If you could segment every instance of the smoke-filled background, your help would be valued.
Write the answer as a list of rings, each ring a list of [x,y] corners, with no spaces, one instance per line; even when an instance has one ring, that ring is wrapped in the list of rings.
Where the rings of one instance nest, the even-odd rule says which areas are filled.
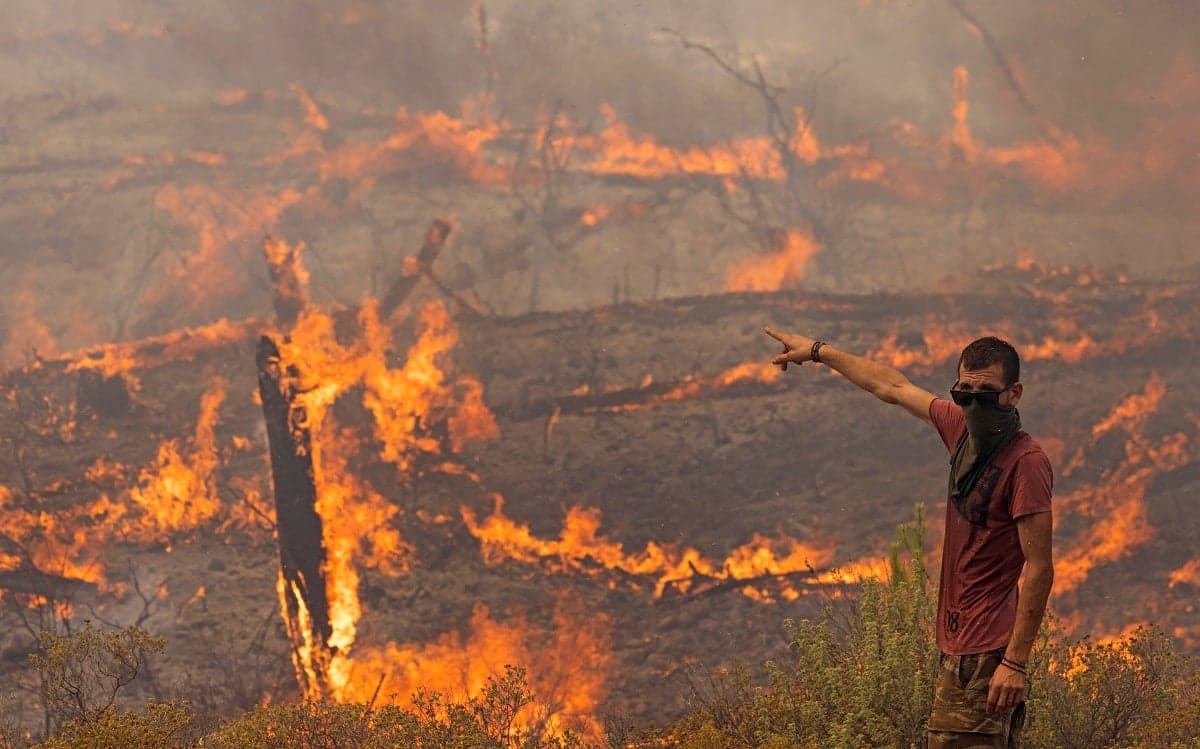
[[[1055,2],[514,2],[9,0],[0,9],[0,361],[6,374],[5,456],[0,464],[0,585],[10,660],[31,647],[32,620],[59,627],[98,612],[116,625],[137,621],[172,640],[157,689],[179,691],[216,713],[298,695],[363,700],[429,683],[469,691],[508,660],[527,663],[561,723],[595,731],[605,710],[659,722],[679,712],[684,670],[727,661],[710,653],[771,654],[784,616],[802,616],[878,561],[891,528],[923,500],[938,526],[944,466],[936,439],[824,372],[770,370],[762,323],[794,328],[893,364],[938,393],[953,380],[956,351],[977,334],[1008,336],[1026,356],[1027,424],[1055,459],[1060,500],[1058,611],[1078,635],[1110,636],[1149,621],[1198,646],[1196,523],[1185,499],[1195,487],[1199,404],[1186,384],[1195,349],[1196,207],[1200,194],[1199,10],[1187,3]],[[258,333],[272,334],[313,429],[319,568],[328,589],[326,629],[310,628],[312,599],[289,599],[285,553],[253,356]],[[204,662],[218,640],[264,661],[253,682],[232,662]]]

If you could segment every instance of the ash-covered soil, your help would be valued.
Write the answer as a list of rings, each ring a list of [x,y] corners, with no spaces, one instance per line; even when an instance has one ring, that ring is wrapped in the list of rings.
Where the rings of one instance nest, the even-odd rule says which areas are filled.
[[[817,332],[855,351],[879,350],[883,325],[904,340],[919,340],[930,316],[970,302],[961,296],[833,296],[784,292],[767,295],[745,294],[461,322],[462,341],[450,356],[457,372],[478,376],[501,437],[472,443],[453,459],[480,477],[478,482],[432,469],[404,477],[374,456],[370,441],[360,453],[362,473],[376,490],[405,512],[397,523],[416,551],[411,571],[397,579],[365,572],[358,645],[432,642],[449,632],[467,633],[474,608],[484,603],[495,620],[519,616],[551,633],[552,613],[563,598],[578,615],[602,623],[612,645],[603,710],[627,714],[642,724],[677,716],[689,695],[686,674],[739,660],[754,664],[781,653],[783,619],[808,616],[838,596],[838,586],[818,587],[794,601],[756,602],[731,585],[711,591],[705,582],[655,598],[653,578],[623,575],[594,562],[587,574],[552,560],[487,565],[460,517],[461,507],[486,517],[495,491],[505,496],[504,513],[541,538],[555,539],[571,505],[599,509],[602,534],[634,554],[650,542],[678,543],[719,561],[758,532],[836,548],[832,566],[883,553],[896,525],[909,519],[918,501],[928,508],[931,551],[937,540],[946,457],[935,433],[896,409],[889,409],[825,370],[806,366],[776,381],[621,412],[563,413],[548,430],[547,398],[587,412],[586,400],[560,400],[585,383],[595,392],[629,387],[632,401],[650,374],[657,383],[704,378],[773,353],[759,329],[764,322]],[[1138,343],[1120,358],[1027,362],[1022,421],[1051,451],[1058,473],[1056,495],[1075,498],[1060,509],[1059,558],[1073,556],[1105,515],[1141,509],[1150,532],[1111,560],[1099,562],[1075,589],[1057,596],[1054,606],[1082,634],[1116,633],[1135,621],[1157,622],[1196,646],[1198,626],[1193,587],[1169,584],[1168,575],[1190,559],[1197,527],[1185,504],[1200,483],[1194,459],[1153,473],[1136,505],[1087,506],[1106,484],[1128,481],[1129,447],[1179,432],[1195,456],[1197,406],[1185,396],[1196,339],[1186,315],[1165,304],[1160,324],[1174,333]],[[252,704],[264,690],[275,700],[296,696],[275,589],[277,563],[268,531],[217,530],[209,528],[150,543],[115,543],[100,554],[113,581],[136,581],[150,603],[135,593],[85,596],[76,607],[119,623],[145,614],[143,626],[170,639],[169,651],[156,667],[157,688],[225,708]],[[247,485],[270,493],[265,438],[254,393],[252,340],[204,351],[193,360],[137,372],[142,384],[130,415],[115,418],[80,415],[67,438],[52,430],[28,446],[24,466],[33,487],[66,482],[40,498],[50,504],[91,501],[99,491],[124,492],[164,438],[186,439],[193,431],[201,394],[216,375],[228,383],[215,434],[224,460],[216,481],[223,503],[237,505]],[[1095,440],[1092,428],[1157,377],[1172,401],[1152,414],[1139,438],[1117,432]],[[78,380],[51,362],[32,372],[11,372],[7,382],[23,399],[38,392],[60,405],[72,403]],[[964,316],[973,325],[1016,317],[1033,338],[1054,326],[1035,314],[1038,302],[981,298],[987,301]],[[1183,287],[1115,285],[1091,292],[1085,305],[1109,316],[1123,297],[1158,297]],[[122,476],[97,483],[82,476],[99,458],[128,466]],[[949,361],[915,381],[942,393],[954,376]],[[10,654],[29,647],[29,636],[12,627],[6,637]],[[411,320],[398,324],[397,353],[412,342]],[[349,423],[368,418],[353,407],[338,412]],[[8,414],[6,441],[13,445],[14,414]],[[1097,318],[1096,336],[1113,331]],[[5,475],[17,465],[6,455]]]

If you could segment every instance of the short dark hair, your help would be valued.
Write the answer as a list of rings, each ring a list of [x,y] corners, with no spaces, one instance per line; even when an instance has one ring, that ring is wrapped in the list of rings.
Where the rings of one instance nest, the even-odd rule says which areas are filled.
[[[1010,386],[1020,379],[1020,361],[1016,350],[1011,344],[994,336],[986,336],[973,341],[963,349],[958,362],[958,370],[978,371],[1000,363],[1005,387]]]

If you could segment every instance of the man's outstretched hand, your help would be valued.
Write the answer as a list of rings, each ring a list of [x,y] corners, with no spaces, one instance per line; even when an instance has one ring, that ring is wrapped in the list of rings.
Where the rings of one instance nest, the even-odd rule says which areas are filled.
[[[765,327],[764,332],[781,343],[783,347],[782,353],[773,359],[773,364],[778,365],[781,369],[786,370],[789,363],[799,365],[807,361],[811,361],[811,350],[814,340],[807,337],[795,334],[784,334],[770,327]]]

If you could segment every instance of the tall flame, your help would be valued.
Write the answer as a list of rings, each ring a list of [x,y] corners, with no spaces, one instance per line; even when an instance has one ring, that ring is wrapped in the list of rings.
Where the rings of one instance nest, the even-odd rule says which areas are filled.
[[[408,706],[417,690],[434,691],[457,699],[480,696],[488,678],[501,674],[508,665],[528,668],[530,685],[540,702],[527,707],[517,717],[515,727],[528,731],[542,725],[547,733],[560,736],[567,729],[593,740],[602,738],[602,728],[594,716],[606,693],[605,680],[612,661],[608,635],[609,622],[606,615],[580,611],[568,601],[560,600],[555,609],[553,632],[546,632],[532,626],[520,615],[503,622],[494,620],[485,606],[476,604],[465,640],[456,632],[447,632],[430,643],[388,643],[381,647],[366,647],[346,662],[348,676],[337,698],[343,701],[369,702],[376,693],[397,705]]]
[[[140,473],[137,486],[128,493],[133,506],[140,511],[136,535],[154,538],[170,532],[193,529],[213,519],[222,508],[215,486],[215,472],[220,463],[214,430],[219,408],[226,395],[226,383],[216,377],[202,397],[200,415],[188,450],[181,452],[177,440],[167,440],[161,444],[154,462]]]

